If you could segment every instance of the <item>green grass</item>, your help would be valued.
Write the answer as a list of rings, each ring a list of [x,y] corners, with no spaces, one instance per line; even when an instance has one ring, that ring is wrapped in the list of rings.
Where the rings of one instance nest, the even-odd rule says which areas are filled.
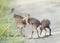
[[[0,43],[25,43],[27,41],[23,38],[19,37],[8,37],[7,39],[3,40],[0,41]]]
[[[25,38],[19,36],[20,34],[17,28],[17,26],[13,18],[12,14],[10,14],[10,7],[12,6],[11,3],[12,1],[7,0],[9,1],[5,0],[0,0],[0,43],[25,43],[26,42]]]

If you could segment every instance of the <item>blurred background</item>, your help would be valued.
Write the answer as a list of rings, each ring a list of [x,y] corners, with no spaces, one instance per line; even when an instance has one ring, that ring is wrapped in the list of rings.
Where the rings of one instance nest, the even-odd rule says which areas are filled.
[[[60,41],[59,42],[60,38],[60,0],[0,0],[0,43],[40,43],[38,42],[43,43],[59,43]],[[23,15],[24,13],[28,13],[33,17],[39,19],[41,21],[43,19],[49,19],[51,21],[51,25],[52,33],[55,34],[55,35],[48,38],[42,39],[36,39],[28,40],[22,37],[20,37],[20,34],[18,28],[17,30],[17,26],[14,20],[13,15],[12,13],[11,15],[11,8],[15,8],[15,13],[20,14],[18,15]],[[29,36],[31,33],[31,29],[30,28],[32,27],[28,26],[25,26],[27,27],[23,29],[27,30],[25,32],[25,34]],[[29,29],[28,30],[28,28],[29,28]],[[58,35],[58,33],[59,33],[59,34]]]

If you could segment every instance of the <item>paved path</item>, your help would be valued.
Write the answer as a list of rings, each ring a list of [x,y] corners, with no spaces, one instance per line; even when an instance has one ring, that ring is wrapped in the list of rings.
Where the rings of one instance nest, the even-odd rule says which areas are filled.
[[[56,1],[53,1],[51,2],[51,1],[48,2],[43,0],[43,1],[39,1],[39,0],[36,1],[33,1],[31,0],[31,1],[29,0],[29,1],[23,1],[21,0],[20,2],[19,1],[15,1],[17,4],[16,5],[17,5],[17,10],[20,13],[21,12],[23,14],[27,12],[30,13],[32,17],[39,19],[41,21],[42,19],[49,19],[51,21],[51,29],[52,29],[52,33],[53,35],[49,37],[46,37],[46,38],[39,38],[39,39],[28,39],[29,40],[29,43],[60,43],[60,21],[59,18],[60,18],[60,5],[58,3],[55,3],[55,2],[59,2],[59,0]],[[27,27],[25,28],[26,32],[25,31],[26,35],[30,35],[31,34],[31,30],[30,27]],[[52,2],[54,2],[52,3]],[[20,2],[21,2],[21,3]]]

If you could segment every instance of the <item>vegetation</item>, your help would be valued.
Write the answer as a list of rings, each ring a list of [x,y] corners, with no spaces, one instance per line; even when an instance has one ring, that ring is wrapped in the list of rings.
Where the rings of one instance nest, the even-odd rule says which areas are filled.
[[[21,37],[18,37],[20,33],[19,32],[14,21],[13,17],[10,12],[10,9],[12,5],[11,2],[12,4],[12,0],[0,0],[0,43],[24,43],[25,41],[25,39]]]

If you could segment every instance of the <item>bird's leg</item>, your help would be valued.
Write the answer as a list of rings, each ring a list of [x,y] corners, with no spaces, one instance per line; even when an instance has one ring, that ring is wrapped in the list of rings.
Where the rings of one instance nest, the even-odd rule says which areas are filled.
[[[44,27],[45,33],[45,37],[47,32],[47,31]]]
[[[20,28],[21,32],[20,30],[21,36],[25,37],[25,35],[23,33],[23,27]]]
[[[49,31],[49,35],[51,35],[51,29],[52,28],[48,27]]]
[[[42,29],[40,27],[40,36],[42,33]]]
[[[39,39],[40,35],[39,37],[39,33],[37,29],[36,27],[37,34]]]
[[[34,31],[32,29],[31,39],[33,36]]]

